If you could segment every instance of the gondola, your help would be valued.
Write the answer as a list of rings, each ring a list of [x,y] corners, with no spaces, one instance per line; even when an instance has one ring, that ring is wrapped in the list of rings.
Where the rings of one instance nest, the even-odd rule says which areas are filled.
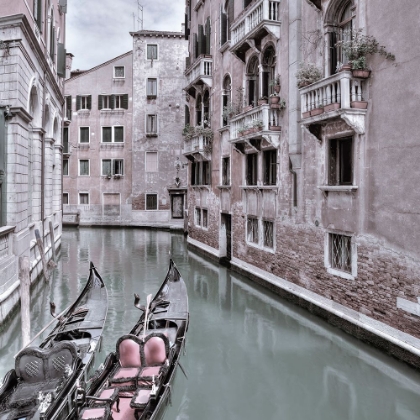
[[[89,370],[93,365],[95,352],[99,347],[108,308],[108,295],[104,283],[91,261],[88,281],[77,299],[69,308],[59,315],[55,315],[55,305],[51,303],[51,312],[56,323],[51,332],[42,342],[39,346],[26,347],[17,354],[15,360],[15,368],[9,371],[6,375],[0,389],[0,420],[27,420],[31,419],[48,420],[61,420],[73,418],[76,408],[74,402],[75,395],[81,381],[87,380]]]
[[[79,395],[80,407],[78,419],[124,420],[139,419],[161,419],[170,396],[171,388],[185,344],[185,339],[189,321],[188,300],[186,285],[172,259],[165,280],[152,300],[150,294],[144,306],[139,304],[139,297],[135,294],[135,306],[143,312],[136,324],[129,333],[119,338],[116,343],[116,351],[109,354],[102,365]]]

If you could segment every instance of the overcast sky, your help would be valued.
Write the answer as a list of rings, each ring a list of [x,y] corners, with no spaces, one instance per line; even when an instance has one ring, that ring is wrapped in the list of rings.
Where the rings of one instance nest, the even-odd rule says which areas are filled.
[[[69,0],[68,5],[66,39],[66,50],[74,55],[72,69],[89,69],[126,52],[132,49],[132,38],[129,32],[141,29],[141,24],[137,22],[137,16],[142,14],[138,10],[138,0]],[[139,4],[143,6],[143,29],[152,30],[181,31],[181,26],[184,21],[185,0],[139,0]]]

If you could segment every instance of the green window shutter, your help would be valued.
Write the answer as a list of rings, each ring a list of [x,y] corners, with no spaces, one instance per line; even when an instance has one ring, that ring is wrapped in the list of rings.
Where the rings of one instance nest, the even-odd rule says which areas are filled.
[[[187,39],[188,41],[190,32],[189,25],[189,21],[188,16],[189,15],[185,14],[184,28],[185,32],[184,35],[186,41]]]
[[[228,19],[226,14],[221,11],[221,24],[220,41],[220,45],[222,45],[226,43],[227,41],[227,27]]]
[[[73,119],[72,118],[72,96],[70,95],[65,97],[66,103],[66,115],[65,117],[69,120]]]
[[[57,75],[60,77],[64,78],[66,74],[66,51],[63,43],[58,43],[57,47]]]
[[[92,108],[92,97],[93,96],[89,95],[87,97],[87,107],[90,111]]]
[[[211,39],[211,31],[210,18],[208,18],[206,22],[205,29],[205,49],[204,54],[209,54],[211,53],[210,49]]]
[[[124,94],[123,96],[122,94],[122,108],[127,109],[128,109],[128,94]]]
[[[113,109],[115,108],[115,95],[110,95],[110,108]]]
[[[77,111],[81,109],[81,97],[82,96],[78,95],[76,97],[76,109]]]
[[[231,38],[231,25],[234,20],[234,0],[229,0],[227,11],[228,25],[227,29],[228,33],[227,32],[228,40],[232,39]]]
[[[98,110],[104,109],[103,108],[103,95],[98,95]]]
[[[196,33],[194,33],[193,36],[193,43],[194,55],[193,59],[195,59],[197,58],[199,54],[198,53],[198,38]]]
[[[197,52],[198,56],[199,56],[205,53],[205,40],[204,29],[203,25],[198,25],[198,50]]]

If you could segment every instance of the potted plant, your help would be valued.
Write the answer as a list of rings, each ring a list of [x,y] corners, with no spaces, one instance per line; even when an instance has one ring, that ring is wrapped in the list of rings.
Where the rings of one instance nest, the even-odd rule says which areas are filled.
[[[253,109],[254,104],[252,101],[252,103],[248,105],[243,108],[243,112],[247,112],[251,110],[252,109]]]
[[[280,99],[280,95],[279,97],[278,93],[272,93],[270,96],[270,104],[278,104],[278,103]]]
[[[277,75],[274,79],[270,81],[269,86],[272,87],[273,87],[274,92],[279,93],[281,88],[280,77],[280,76],[278,73]]]
[[[254,120],[252,124],[253,124],[253,125],[254,130],[252,131],[256,132],[261,131],[263,128],[264,124],[262,120]]]
[[[182,135],[184,136],[186,141],[187,141],[191,140],[192,136],[193,138],[195,133],[195,128],[189,124],[186,124],[183,129]]]
[[[344,35],[344,39],[337,42],[336,46],[341,47],[345,55],[348,59],[354,77],[363,78],[367,78],[370,74],[370,70],[367,65],[367,56],[369,55],[378,54],[383,56],[387,59],[394,61],[396,56],[388,52],[387,52],[384,46],[379,45],[379,42],[372,36],[363,34],[363,28]]]
[[[258,106],[260,106],[268,103],[268,97],[266,96],[261,96],[258,100]]]
[[[317,101],[315,107],[315,108],[310,111],[310,116],[315,116],[323,113],[324,112],[324,108],[321,102]]]
[[[300,67],[298,71],[295,75],[297,79],[297,85],[299,89],[314,83],[322,78],[322,74],[320,69],[315,65],[311,63],[301,63]]]

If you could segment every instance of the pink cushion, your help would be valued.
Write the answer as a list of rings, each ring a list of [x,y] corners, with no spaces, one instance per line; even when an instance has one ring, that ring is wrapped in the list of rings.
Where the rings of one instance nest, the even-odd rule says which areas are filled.
[[[84,411],[82,415],[81,419],[96,419],[103,418],[105,415],[105,409],[104,407],[101,407],[97,408],[92,408]]]
[[[162,338],[158,337],[152,337],[144,344],[144,351],[145,355],[146,365],[151,366],[149,365],[163,364],[167,357],[166,352],[165,343]]]
[[[148,377],[157,376],[159,373],[161,367],[159,366],[155,366],[151,367],[147,367],[143,368],[140,374],[140,377]]]
[[[107,399],[111,397],[114,394],[115,390],[114,388],[109,388],[111,389],[107,389],[103,390],[99,396],[99,398],[103,399]]]
[[[139,344],[134,341],[130,339],[124,339],[119,345],[119,350],[120,363],[122,367],[141,367],[141,361]]]
[[[150,397],[150,394],[151,390],[149,389],[140,389],[137,394],[134,400],[132,401],[136,404],[142,405],[147,403]]]

